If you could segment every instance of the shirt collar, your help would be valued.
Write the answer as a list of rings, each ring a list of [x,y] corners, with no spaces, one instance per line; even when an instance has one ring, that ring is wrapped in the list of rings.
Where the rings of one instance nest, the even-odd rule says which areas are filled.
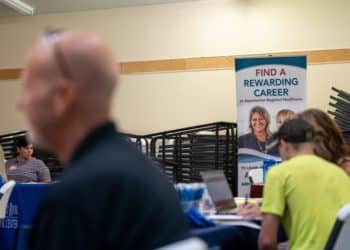
[[[110,135],[112,133],[116,133],[116,127],[115,123],[111,122],[107,122],[93,130],[80,142],[69,162],[71,163],[77,160],[84,155],[86,151],[87,151],[92,147],[100,140],[105,137]]]

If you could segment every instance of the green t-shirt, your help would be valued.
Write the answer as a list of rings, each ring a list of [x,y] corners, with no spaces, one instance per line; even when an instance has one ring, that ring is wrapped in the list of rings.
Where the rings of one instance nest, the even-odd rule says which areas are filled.
[[[316,250],[323,249],[327,241],[335,221],[337,213],[342,206],[350,202],[350,178],[340,167],[313,155],[304,155],[295,157],[272,168],[268,171],[264,191],[263,205],[261,209],[262,213],[268,213],[280,216],[283,225],[288,235],[290,243],[291,250]]]

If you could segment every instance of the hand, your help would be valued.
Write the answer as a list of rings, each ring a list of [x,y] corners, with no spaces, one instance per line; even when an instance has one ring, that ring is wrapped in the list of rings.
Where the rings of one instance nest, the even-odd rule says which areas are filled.
[[[257,204],[247,203],[249,204],[244,204],[239,206],[238,209],[238,215],[245,217],[250,218],[261,216],[261,214],[259,206]]]

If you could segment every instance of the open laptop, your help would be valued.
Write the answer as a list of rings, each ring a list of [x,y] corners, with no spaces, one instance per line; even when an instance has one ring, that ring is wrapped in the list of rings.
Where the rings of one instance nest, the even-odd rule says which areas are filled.
[[[237,214],[237,206],[234,199],[225,175],[224,174],[223,170],[209,170],[207,171],[199,172],[203,180],[207,187],[208,192],[215,206],[217,214]]]

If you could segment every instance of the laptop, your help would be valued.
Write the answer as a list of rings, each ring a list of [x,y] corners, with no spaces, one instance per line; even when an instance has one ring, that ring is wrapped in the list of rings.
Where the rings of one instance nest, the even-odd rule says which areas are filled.
[[[200,174],[205,184],[206,184],[209,195],[210,195],[216,209],[216,214],[237,214],[237,206],[224,173],[223,170],[210,170],[206,171],[200,172]]]

